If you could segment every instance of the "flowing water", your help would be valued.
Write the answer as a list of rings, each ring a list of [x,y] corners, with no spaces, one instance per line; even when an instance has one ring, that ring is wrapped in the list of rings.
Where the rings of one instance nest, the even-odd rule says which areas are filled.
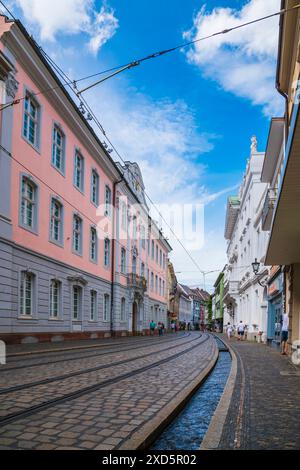
[[[224,352],[220,351],[217,363],[210,375],[190,400],[185,407],[176,418],[172,421],[155,442],[151,446],[151,450],[198,450],[209,425],[214,412],[218,404],[226,383],[231,367],[231,357],[229,352]],[[223,343],[217,339],[218,346],[224,347]]]

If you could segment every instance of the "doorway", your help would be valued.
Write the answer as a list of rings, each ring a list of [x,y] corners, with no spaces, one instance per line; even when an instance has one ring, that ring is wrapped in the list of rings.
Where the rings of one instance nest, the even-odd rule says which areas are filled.
[[[138,314],[138,310],[137,303],[138,302],[134,301],[132,307],[132,333],[133,335],[137,335],[138,331],[137,332]]]

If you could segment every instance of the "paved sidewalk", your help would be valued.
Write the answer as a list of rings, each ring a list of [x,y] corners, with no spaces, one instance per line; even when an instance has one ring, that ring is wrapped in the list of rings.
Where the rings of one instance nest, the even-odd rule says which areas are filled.
[[[292,449],[300,449],[300,369],[293,365],[288,357],[281,356],[279,352],[265,345],[245,341],[241,342],[234,339],[229,343],[236,354],[238,365],[236,381],[222,436],[219,445],[219,449],[255,449],[259,450]],[[219,336],[228,343],[227,338],[223,335]]]

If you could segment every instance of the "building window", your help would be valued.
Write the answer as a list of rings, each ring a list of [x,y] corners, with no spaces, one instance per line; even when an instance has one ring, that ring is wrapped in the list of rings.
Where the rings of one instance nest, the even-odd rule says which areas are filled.
[[[32,181],[25,177],[22,177],[21,190],[21,208],[20,221],[22,226],[30,230],[37,230],[37,187]]]
[[[159,279],[159,294],[161,297],[162,293],[162,281],[160,277]]]
[[[163,281],[163,296],[165,296],[165,281]]]
[[[50,282],[50,318],[58,318],[60,314],[61,296],[61,282],[53,278]]]
[[[52,197],[51,202],[51,209],[50,232],[50,237],[51,241],[62,244],[63,240],[63,209],[62,205],[59,201]]]
[[[34,288],[35,274],[27,272],[23,272],[21,273],[20,296],[20,315],[25,316],[32,316],[34,312],[33,313],[34,307]]]
[[[151,273],[151,289],[153,292],[154,288],[154,275],[152,271]]]
[[[84,159],[82,155],[77,151],[75,152],[74,167],[74,184],[76,188],[83,192],[84,188]]]
[[[155,292],[158,293],[158,277],[156,274],[155,279]]]
[[[160,250],[160,254],[159,263],[161,267],[162,265],[162,250]]]
[[[143,249],[145,249],[146,245],[146,237],[145,232],[145,228],[142,224],[141,229],[141,244]]]
[[[80,319],[81,318],[82,308],[82,288],[79,286],[73,286],[73,294],[72,313],[72,317],[75,321]]]
[[[28,142],[37,148],[39,144],[39,120],[40,108],[38,104],[29,93],[26,93],[24,108],[23,135]]]
[[[153,314],[153,307],[152,305],[150,309],[151,317],[151,321],[155,320],[154,319]]]
[[[109,302],[110,296],[108,294],[104,294],[104,316],[103,314],[104,321],[109,321],[110,317],[110,306]]]
[[[54,125],[53,129],[52,144],[52,165],[58,170],[62,173],[64,173],[65,163],[65,137],[63,133],[59,128],[58,126]]]
[[[121,316],[120,318],[121,322],[125,321],[126,319],[126,302],[125,298],[122,298],[121,301]]]
[[[73,251],[78,254],[82,254],[82,220],[78,215],[74,215],[73,218]]]
[[[137,238],[137,219],[135,215],[133,218],[133,230],[132,234],[133,236],[133,240],[136,240]]]
[[[97,206],[98,206],[99,202],[99,177],[98,173],[94,170],[92,170],[91,175],[91,202]]]
[[[154,261],[154,251],[155,249],[154,242],[152,239],[151,246],[151,257]]]
[[[136,257],[134,254],[132,257],[132,273],[136,274],[137,268],[136,270],[137,266]]]
[[[91,290],[90,293],[90,321],[96,321],[97,317],[97,293],[95,290]]]
[[[110,265],[110,241],[107,237],[104,241],[104,265],[105,267],[109,267]]]
[[[121,248],[121,272],[122,274],[126,274],[126,252],[125,248]]]
[[[156,245],[156,263],[158,263],[158,245]]]
[[[105,189],[105,215],[110,217],[111,215],[111,190],[106,184]]]
[[[95,228],[91,226],[90,231],[90,259],[91,261],[96,263],[97,261],[98,256],[97,249],[97,232]]]
[[[121,225],[123,230],[125,231],[127,228],[127,207],[125,202],[123,201],[122,200],[121,207]]]
[[[141,266],[141,276],[144,277],[145,275],[145,265],[142,261]]]

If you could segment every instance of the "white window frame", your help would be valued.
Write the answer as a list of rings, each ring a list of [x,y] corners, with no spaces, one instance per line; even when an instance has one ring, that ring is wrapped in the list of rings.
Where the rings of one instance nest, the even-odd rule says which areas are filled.
[[[110,320],[110,295],[108,294],[104,294],[103,299],[103,321],[105,322],[109,322]]]
[[[73,283],[72,290],[72,321],[81,321],[82,316],[83,296],[83,289],[81,286],[74,284]],[[74,295],[76,289],[78,293],[78,299],[77,303],[78,307],[77,316],[76,318],[74,314],[75,312],[75,300]]]
[[[53,167],[63,175],[64,175],[65,171],[65,135],[61,128],[58,124],[54,123],[53,125],[52,136],[52,146],[51,163]],[[60,167],[57,163],[58,158],[57,156],[58,152],[60,152]],[[59,135],[61,140],[61,141],[60,145],[57,140],[57,135]]]
[[[62,311],[61,313],[62,297],[62,284],[60,280],[56,279],[50,279],[49,294],[49,318],[52,319],[58,319],[61,317]],[[55,315],[53,305],[54,307],[54,296],[55,294],[53,290],[53,284],[55,284],[57,288],[57,295],[56,306],[57,310]]]
[[[126,274],[126,249],[123,247],[121,247],[121,261],[120,268],[122,269],[120,269],[122,274]]]
[[[25,95],[23,113],[22,135],[26,142],[34,148],[34,149],[39,150],[40,144],[40,123],[41,107],[37,100],[33,96],[31,92],[25,89]],[[30,123],[34,124],[33,125],[34,131],[34,136],[33,143],[30,139]],[[36,109],[35,117],[33,116],[30,109],[33,105]],[[27,121],[27,124],[24,123]]]
[[[83,221],[81,217],[77,214],[73,214],[73,218],[72,223],[73,224],[72,229],[72,252],[78,255],[82,255],[83,237]],[[75,248],[75,238],[76,234],[79,238],[78,247],[78,249]],[[80,223],[79,225],[79,229],[75,227],[75,222],[77,219]]]
[[[99,175],[96,169],[92,169],[91,174],[91,202],[97,207],[99,204],[99,182],[100,180]]]
[[[38,228],[38,187],[36,183],[27,175],[21,174],[20,189],[20,200],[19,221],[19,225],[23,228],[33,233],[37,234]],[[31,225],[27,224],[28,219],[26,214],[30,205],[31,207]],[[31,187],[32,191],[32,200],[27,193],[26,187]]]
[[[98,293],[95,289],[91,289],[90,292],[90,310],[89,315],[90,313],[89,320],[89,321],[96,322],[97,320],[97,311],[98,297]]]
[[[63,206],[61,202],[57,198],[53,197],[51,197],[50,202],[50,241],[61,246],[63,245]],[[57,239],[53,236],[54,234],[54,225],[55,221],[59,223],[58,230],[58,239]],[[53,211],[53,205],[56,204],[59,208],[59,215],[57,216]]]
[[[121,299],[121,303],[120,320],[121,322],[125,322],[126,320],[126,301],[125,297],[122,297]]]
[[[20,271],[20,295],[19,314],[21,318],[32,318],[35,313],[36,301],[35,297],[36,289],[35,282],[36,284],[36,275],[30,271]],[[30,280],[30,286],[29,290],[30,296],[29,295],[30,306],[30,310],[27,314],[27,308],[26,304],[28,289],[26,285],[27,280]]]
[[[105,269],[110,267],[110,263],[111,247],[110,239],[106,237],[104,240],[104,258],[103,260]]]
[[[79,150],[75,149],[74,164],[74,182],[73,180],[74,185],[79,191],[83,193],[84,191],[84,158]],[[80,162],[80,165],[78,165],[78,162]],[[79,183],[78,181],[79,178]]]
[[[112,197],[112,193],[111,188],[107,185],[105,185],[105,213],[104,215],[108,217],[111,217],[111,211]]]
[[[90,244],[89,249],[90,257],[90,261],[94,263],[97,263],[98,259],[98,242],[97,231],[95,227],[91,226],[90,229]],[[94,257],[93,254],[93,250],[94,252]],[[95,240],[94,238],[95,235]]]

